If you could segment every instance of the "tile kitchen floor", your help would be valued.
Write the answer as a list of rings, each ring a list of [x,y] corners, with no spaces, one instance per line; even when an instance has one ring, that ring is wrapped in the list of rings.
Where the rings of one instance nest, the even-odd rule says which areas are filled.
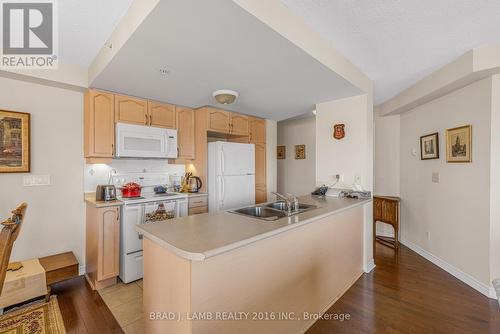
[[[102,298],[121,327],[126,334],[139,334],[143,333],[142,306],[143,297],[142,286],[142,280],[126,284],[120,281],[115,285],[98,291]]]

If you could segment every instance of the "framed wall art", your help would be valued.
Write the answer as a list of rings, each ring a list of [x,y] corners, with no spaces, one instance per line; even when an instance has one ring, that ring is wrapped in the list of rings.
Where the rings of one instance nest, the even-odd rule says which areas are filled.
[[[295,145],[295,159],[304,159],[306,158],[305,151],[305,145],[303,144],[301,145]]]
[[[30,114],[28,113],[6,111],[0,110],[0,173],[26,173],[30,172]]]
[[[472,161],[472,128],[469,124],[465,126],[463,126],[446,130],[446,148],[447,162],[452,163],[468,163]]]
[[[431,134],[425,135],[420,137],[421,159],[422,160],[440,159],[439,158],[439,137],[438,133],[433,133]]]
[[[277,159],[286,159],[286,146],[277,146]]]

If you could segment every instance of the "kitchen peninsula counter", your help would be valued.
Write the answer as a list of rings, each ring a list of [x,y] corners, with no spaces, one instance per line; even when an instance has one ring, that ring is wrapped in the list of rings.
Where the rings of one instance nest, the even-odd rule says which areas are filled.
[[[186,259],[200,261],[220,254],[299,227],[314,222],[319,219],[362,205],[370,201],[366,199],[332,198],[309,195],[298,198],[300,203],[316,205],[318,208],[289,217],[285,217],[274,221],[265,221],[260,219],[224,211],[213,213],[177,218],[164,223],[153,223],[136,226],[137,231],[165,248]]]
[[[365,236],[364,223],[371,200],[341,199],[306,196],[298,198],[301,203],[315,205],[319,208],[273,221],[265,221],[228,212],[211,213],[174,219],[166,222],[141,225],[136,228],[143,236],[144,275],[143,282],[143,318],[146,333],[172,333],[181,334],[204,333],[303,333],[363,274],[363,252],[369,246],[363,243],[370,238]]]

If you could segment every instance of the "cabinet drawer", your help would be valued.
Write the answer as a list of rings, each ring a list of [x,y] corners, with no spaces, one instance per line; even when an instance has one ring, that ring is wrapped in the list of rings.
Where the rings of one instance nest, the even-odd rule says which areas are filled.
[[[208,211],[208,207],[206,206],[202,206],[198,207],[191,207],[190,206],[188,215],[194,215],[198,214],[207,213]]]
[[[207,197],[205,196],[203,196],[201,197],[190,198],[189,201],[189,208],[201,207],[202,206],[207,206]]]

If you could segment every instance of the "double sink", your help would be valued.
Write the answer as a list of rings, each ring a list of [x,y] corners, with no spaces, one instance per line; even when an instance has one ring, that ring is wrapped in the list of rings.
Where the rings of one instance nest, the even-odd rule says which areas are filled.
[[[288,211],[287,208],[286,202],[282,201],[278,201],[258,206],[252,206],[230,211],[229,212],[242,215],[260,219],[266,221],[273,221],[277,220],[281,218],[287,217],[308,211],[317,208],[317,206],[307,204],[299,203],[298,208],[292,211]]]

